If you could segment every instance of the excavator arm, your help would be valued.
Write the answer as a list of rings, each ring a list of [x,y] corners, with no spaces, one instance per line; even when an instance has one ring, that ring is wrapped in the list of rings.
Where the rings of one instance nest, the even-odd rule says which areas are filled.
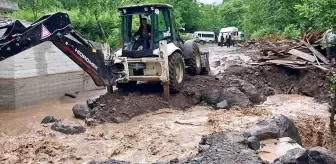
[[[52,14],[45,15],[27,27],[17,20],[12,23],[2,27],[0,29],[7,29],[0,39],[0,62],[17,54],[47,41],[51,42],[86,72],[90,75],[97,86],[108,86],[110,81],[112,78],[112,73],[108,71],[110,69],[105,64],[102,51],[98,50],[86,40],[81,37],[72,27],[68,14],[60,12]]]

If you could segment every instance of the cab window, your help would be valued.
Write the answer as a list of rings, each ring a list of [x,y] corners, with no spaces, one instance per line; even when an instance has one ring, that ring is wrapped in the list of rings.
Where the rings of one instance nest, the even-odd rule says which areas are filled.
[[[156,43],[160,41],[161,40],[167,40],[171,39],[171,22],[169,18],[170,17],[169,13],[167,9],[155,9],[155,15],[156,13],[155,20],[156,18],[155,29],[158,29],[154,31],[156,32],[155,33],[154,42]]]

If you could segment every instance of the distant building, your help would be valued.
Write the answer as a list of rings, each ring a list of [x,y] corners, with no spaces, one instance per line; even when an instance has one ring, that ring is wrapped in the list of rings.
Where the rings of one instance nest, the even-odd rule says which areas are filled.
[[[14,11],[19,9],[18,4],[19,3],[8,0],[0,0],[0,12],[5,12]]]

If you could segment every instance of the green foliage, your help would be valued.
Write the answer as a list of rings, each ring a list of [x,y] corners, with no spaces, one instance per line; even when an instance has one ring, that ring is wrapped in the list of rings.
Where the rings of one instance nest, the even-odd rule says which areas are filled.
[[[306,30],[310,27],[317,29],[325,28],[332,24],[336,25],[336,0],[272,0],[236,0],[224,1],[221,5],[205,4],[199,4],[192,0],[18,0],[21,10],[10,14],[11,16],[31,22],[34,21],[44,14],[59,11],[68,12],[75,29],[81,33],[86,38],[99,42],[104,42],[101,30],[102,27],[108,41],[113,48],[119,46],[120,32],[119,28],[120,24],[119,12],[117,12],[117,7],[134,4],[153,3],[164,3],[173,5],[175,21],[178,27],[184,27],[188,33],[196,30],[213,31],[217,33],[222,28],[230,26],[238,27],[242,31],[244,31],[247,38],[254,39],[269,39],[273,40],[297,38],[300,34],[299,28],[302,27]],[[186,35],[181,33],[181,37],[185,39],[191,39]],[[101,29],[97,22],[97,21],[101,24]]]
[[[331,91],[336,92],[336,76],[335,75],[331,77],[330,80],[330,86],[329,87]]]
[[[283,34],[283,35],[286,39],[297,38],[300,36],[300,30],[296,25],[292,24],[291,24],[286,27],[285,28]]]
[[[180,33],[180,35],[181,39],[185,41],[188,40],[192,39],[192,36],[188,34],[182,33]]]
[[[303,22],[307,25],[313,26],[319,28],[323,28],[328,27],[332,24],[336,24],[336,9],[335,11],[336,5],[336,0],[306,0],[299,4],[297,4],[293,7],[299,11],[301,17],[303,17],[305,21]]]

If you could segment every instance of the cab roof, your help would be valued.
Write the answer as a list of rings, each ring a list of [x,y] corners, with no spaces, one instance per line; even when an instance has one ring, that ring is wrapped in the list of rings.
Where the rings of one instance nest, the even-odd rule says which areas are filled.
[[[147,4],[139,4],[127,6],[123,6],[118,8],[118,10],[122,11],[124,9],[134,9],[146,7],[150,7],[163,8],[172,8],[174,7],[168,4],[154,3],[149,3]]]

